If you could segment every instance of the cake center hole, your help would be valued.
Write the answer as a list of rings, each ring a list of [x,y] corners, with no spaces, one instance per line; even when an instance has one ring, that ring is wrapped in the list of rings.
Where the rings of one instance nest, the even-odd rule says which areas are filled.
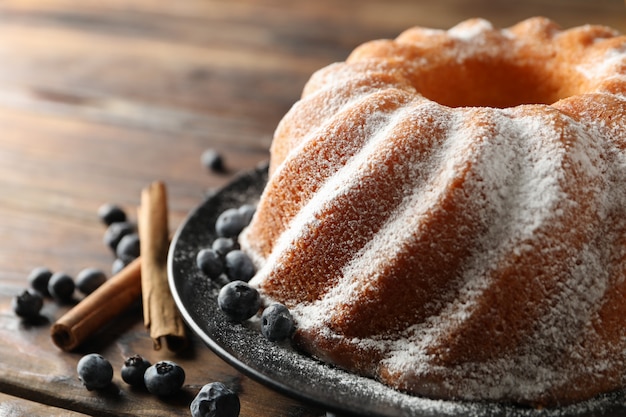
[[[508,62],[487,62],[479,60],[466,60],[461,64],[445,65],[439,66],[417,76],[414,83],[417,89],[427,98],[441,104],[451,107],[492,107],[501,108],[512,107],[524,104],[551,104],[570,95],[558,82],[552,74],[544,69],[537,66],[513,64]]]

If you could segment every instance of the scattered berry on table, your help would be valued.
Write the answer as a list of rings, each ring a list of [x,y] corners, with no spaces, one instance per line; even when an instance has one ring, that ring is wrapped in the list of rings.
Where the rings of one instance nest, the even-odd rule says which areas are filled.
[[[230,208],[221,213],[216,220],[215,228],[216,232],[219,237],[229,237],[236,238],[246,225],[243,215],[237,208]]]
[[[28,290],[24,290],[21,294],[15,296],[12,303],[12,307],[15,314],[23,318],[30,319],[39,317],[43,304],[43,297],[40,293]]]
[[[182,367],[171,361],[160,361],[149,367],[144,374],[144,383],[148,391],[152,394],[159,396],[169,396],[179,391],[183,384],[185,379],[185,373]]]
[[[126,261],[122,259],[116,258],[113,262],[111,267],[111,271],[112,275],[116,275],[118,273],[127,266],[129,262]]]
[[[205,274],[210,278],[217,278],[225,271],[224,262],[219,254],[215,250],[206,248],[199,251],[196,257],[196,263],[198,268]]]
[[[63,272],[57,272],[52,275],[49,281],[48,286],[48,290],[52,297],[59,301],[64,302],[68,302],[72,300],[75,287],[75,283],[72,277],[67,274]]]
[[[116,253],[117,257],[127,262],[129,262],[139,257],[140,253],[140,241],[138,233],[132,233],[124,236],[120,241],[116,248]]]
[[[218,295],[218,304],[220,309],[232,320],[236,322],[241,322],[250,318],[256,314],[261,305],[261,300],[258,291],[243,281],[233,281],[222,287]]]
[[[279,303],[271,303],[263,312],[261,318],[262,322],[261,327],[262,333],[268,340],[273,342],[278,341],[282,341],[290,336],[294,327],[293,319],[287,307]]]
[[[36,291],[45,296],[49,296],[48,288],[48,284],[51,277],[52,273],[48,268],[44,267],[37,267],[32,270],[28,276],[28,280],[31,287]]]
[[[201,389],[190,405],[191,417],[235,417],[239,416],[240,410],[240,402],[236,393],[220,382],[213,382],[202,387]]]
[[[106,274],[102,270],[95,268],[86,268],[79,272],[76,278],[76,288],[81,292],[86,295],[90,294],[106,282],[107,278]]]
[[[149,361],[139,355],[134,355],[126,359],[121,369],[121,376],[124,382],[132,386],[139,387],[144,386],[144,375],[146,371],[151,365]]]
[[[201,155],[201,162],[204,167],[209,170],[214,172],[223,173],[225,170],[223,159],[220,153],[213,149],[206,149]]]
[[[229,252],[233,250],[240,248],[237,243],[234,239],[225,237],[219,237],[215,239],[212,245],[212,249],[216,251],[219,255],[223,257]]]
[[[116,248],[123,237],[136,232],[136,228],[135,225],[129,222],[117,222],[111,224],[106,230],[104,234],[103,239],[104,244],[110,248],[115,252]]]
[[[109,361],[100,355],[95,353],[84,355],[77,364],[77,371],[79,378],[88,390],[92,390],[103,389],[109,386],[113,377],[113,368]]]
[[[114,204],[108,203],[99,207],[98,212],[98,216],[103,223],[108,226],[114,223],[119,222],[124,222],[127,220],[127,216],[124,210],[120,207]]]
[[[256,211],[256,206],[251,204],[245,204],[238,208],[238,210],[242,216],[243,221],[246,226],[250,223]]]
[[[225,264],[226,272],[230,280],[235,281],[235,280],[248,281],[255,275],[255,267],[249,256],[241,250],[233,250],[225,255]]]

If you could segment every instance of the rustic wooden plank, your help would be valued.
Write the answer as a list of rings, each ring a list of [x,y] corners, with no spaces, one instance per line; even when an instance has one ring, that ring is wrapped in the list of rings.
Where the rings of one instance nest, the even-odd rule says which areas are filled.
[[[42,417],[49,417],[53,415],[59,417],[84,417],[87,415],[67,410],[60,409],[20,398],[0,393],[0,415],[5,416],[19,416]]]
[[[306,54],[292,55],[292,49],[280,50],[280,37],[274,38],[271,24],[258,25],[249,20],[239,25],[230,21],[202,21],[194,19],[179,22],[164,16],[150,17],[151,27],[145,34],[140,29],[145,18],[129,19],[123,14],[124,22],[116,15],[99,23],[85,24],[86,17],[70,19],[51,12],[44,19],[40,13],[32,15],[16,14],[5,10],[5,21],[0,27],[0,58],[5,64],[0,70],[0,79],[7,90],[13,85],[23,85],[26,91],[9,90],[15,102],[21,102],[28,94],[44,101],[58,101],[90,108],[120,111],[131,101],[128,113],[133,113],[133,102],[149,102],[152,107],[145,114],[157,114],[152,120],[169,120],[159,114],[180,106],[190,110],[234,115],[237,121],[245,123],[247,118],[268,123],[266,129],[271,131],[280,117],[298,96],[304,82],[311,72],[329,62],[326,53],[324,59],[309,58]],[[120,26],[133,28],[133,34],[118,30]],[[174,21],[185,35],[169,27]],[[274,40],[277,47],[267,48],[267,40]],[[291,94],[284,95],[284,88],[290,88]],[[127,102],[120,102],[119,97],[127,97]],[[37,68],[47,68],[44,73]]]
[[[233,5],[219,2],[202,6],[195,2],[186,2],[180,7],[163,7],[149,13],[151,3],[132,9],[94,4],[72,7],[61,1],[37,9],[33,4],[9,3],[1,5],[4,19],[0,29],[0,59],[4,64],[0,70],[0,103],[36,109],[52,103],[51,108],[57,111],[77,111],[79,115],[135,125],[175,132],[177,127],[201,133],[208,131],[214,119],[204,120],[206,114],[232,117],[232,122],[250,126],[251,131],[270,134],[280,117],[297,97],[310,73],[328,63],[344,58],[355,45],[370,39],[393,36],[414,23],[446,28],[462,19],[476,15],[476,5],[469,10],[463,1],[431,2],[427,4],[397,1],[385,5],[375,2],[350,2],[333,3],[332,14],[327,4],[292,7],[251,3]],[[606,1],[601,5],[591,7],[588,2],[530,4],[504,13],[505,2],[492,2],[481,10],[497,24],[507,25],[534,14],[549,15],[566,26],[593,21],[624,28],[624,6],[618,1]],[[345,26],[351,13],[358,13],[358,25]]]
[[[368,26],[390,26],[397,22],[410,24],[416,20],[435,19],[449,21],[470,16],[482,16],[504,20],[517,19],[522,15],[550,15],[561,16],[565,19],[590,22],[597,19],[619,21],[619,16],[610,15],[623,13],[623,2],[619,0],[556,0],[549,2],[538,0],[530,0],[520,4],[511,5],[508,0],[492,0],[469,2],[461,0],[450,0],[435,2],[425,1],[388,0],[384,2],[373,0],[321,0],[299,4],[293,2],[271,1],[260,2],[252,0],[238,1],[210,1],[204,2],[190,1],[173,3],[154,0],[141,0],[130,2],[123,0],[112,0],[105,3],[94,0],[87,0],[76,3],[71,0],[55,0],[43,2],[39,0],[10,0],[2,2],[7,9],[26,11],[59,10],[99,13],[107,12],[146,13],[152,15],[165,15],[175,18],[189,17],[224,16],[224,20],[235,20],[244,16],[262,21],[266,21],[283,16],[289,16],[295,21],[303,21],[323,18],[329,21],[341,21],[346,24],[352,19],[351,25],[357,27],[361,24]]]
[[[25,276],[31,268],[46,262],[54,269],[69,268],[72,274],[89,265],[108,269],[112,260],[111,253],[101,244],[104,227],[96,217],[97,208],[103,203],[114,202],[124,206],[133,220],[141,189],[157,178],[166,181],[170,189],[170,208],[172,231],[202,199],[208,190],[221,186],[232,177],[209,175],[200,164],[200,152],[211,144],[201,140],[183,139],[173,145],[173,138],[168,134],[160,134],[47,116],[33,116],[25,112],[0,110],[0,124],[4,130],[0,140],[0,233],[8,244],[0,245],[0,263],[4,274]],[[249,151],[245,153],[224,146],[222,150],[227,163],[234,172],[248,169],[267,157],[266,150],[256,153]]]

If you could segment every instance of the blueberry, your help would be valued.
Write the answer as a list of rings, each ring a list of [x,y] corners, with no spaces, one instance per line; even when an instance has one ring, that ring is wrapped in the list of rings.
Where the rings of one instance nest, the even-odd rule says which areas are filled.
[[[218,304],[221,310],[232,320],[236,322],[241,322],[250,318],[256,314],[261,305],[261,301],[260,296],[257,290],[249,286],[246,282],[240,281],[233,281],[222,287],[218,295]]]
[[[240,250],[232,250],[225,257],[225,264],[226,272],[230,280],[235,281],[235,280],[248,281],[255,275],[255,267],[249,256]]]
[[[115,252],[118,245],[122,238],[125,236],[136,232],[136,226],[129,222],[117,222],[110,225],[106,230],[104,234],[103,239],[104,244],[108,246],[111,250]]]
[[[224,272],[224,263],[221,257],[215,250],[211,249],[203,249],[198,252],[196,259],[196,263],[199,269],[210,278],[216,278],[220,276],[220,274]]]
[[[221,155],[217,151],[213,149],[207,149],[202,153],[201,158],[201,163],[205,168],[214,172],[220,172],[218,173],[224,172],[224,168],[223,159]]]
[[[42,267],[37,267],[32,270],[28,276],[28,280],[31,287],[42,295],[49,296],[50,294],[48,290],[48,284],[51,277],[52,273],[48,268]]]
[[[129,264],[129,262],[118,258],[116,258],[113,262],[111,267],[111,271],[112,275],[116,275],[118,273],[123,269]]]
[[[179,365],[171,361],[161,361],[149,367],[144,374],[144,383],[149,392],[152,394],[160,396],[166,396],[171,395],[179,391],[183,384],[185,379],[185,372]]]
[[[202,387],[202,388],[192,402],[190,408],[192,417],[235,417],[239,416],[240,410],[240,402],[237,394],[220,382],[213,382]]]
[[[124,222],[127,220],[127,216],[124,210],[118,206],[114,204],[107,203],[99,207],[98,212],[98,216],[103,223],[108,226],[114,223],[120,222]]]
[[[86,268],[79,272],[76,279],[76,286],[79,291],[86,295],[90,294],[103,284],[108,279],[104,272],[99,269],[95,268]]]
[[[216,251],[219,255],[223,257],[229,252],[233,250],[240,248],[237,243],[234,239],[225,237],[219,237],[212,243],[212,249]]]
[[[238,208],[238,210],[242,217],[243,221],[246,226],[250,223],[256,211],[256,206],[255,206],[251,204],[245,204]]]
[[[134,355],[126,359],[121,369],[121,376],[124,382],[132,386],[139,387],[144,386],[144,375],[147,369],[151,366],[150,362],[145,359],[139,355]]]
[[[279,303],[272,303],[263,311],[261,319],[262,319],[262,334],[270,341],[280,341],[289,337],[293,329],[294,325],[293,319],[287,307]]]
[[[12,304],[14,313],[19,316],[27,319],[31,319],[39,317],[39,314],[43,306],[43,297],[40,293],[24,290],[21,294],[14,297]]]
[[[116,256],[124,261],[129,262],[139,257],[140,253],[140,241],[138,233],[131,233],[123,236],[116,248]]]
[[[243,215],[237,208],[230,208],[221,213],[216,220],[215,229],[219,237],[229,237],[236,238],[246,225]]]
[[[88,390],[101,389],[108,387],[112,380],[113,376],[113,368],[109,361],[100,355],[95,353],[94,353],[83,356],[77,364],[77,371],[79,378]]]
[[[73,295],[75,288],[75,283],[72,277],[62,272],[57,272],[52,275],[49,281],[48,286],[48,290],[52,297],[59,301],[64,302],[68,302],[72,300]]]

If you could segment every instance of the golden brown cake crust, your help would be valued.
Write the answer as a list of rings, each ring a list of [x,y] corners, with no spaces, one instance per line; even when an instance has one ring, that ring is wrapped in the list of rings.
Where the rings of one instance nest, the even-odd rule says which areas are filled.
[[[412,27],[394,40],[371,41],[357,48],[344,63],[334,64],[315,73],[305,87],[302,96],[278,126],[271,150],[270,178],[252,222],[241,237],[242,245],[261,268],[252,282],[266,297],[286,303],[297,321],[296,343],[312,355],[411,393],[439,398],[506,401],[546,406],[570,403],[624,387],[626,375],[626,158],[626,38],[606,27],[586,26],[564,30],[545,18],[533,18],[501,31],[482,19],[468,20],[447,31]]]

